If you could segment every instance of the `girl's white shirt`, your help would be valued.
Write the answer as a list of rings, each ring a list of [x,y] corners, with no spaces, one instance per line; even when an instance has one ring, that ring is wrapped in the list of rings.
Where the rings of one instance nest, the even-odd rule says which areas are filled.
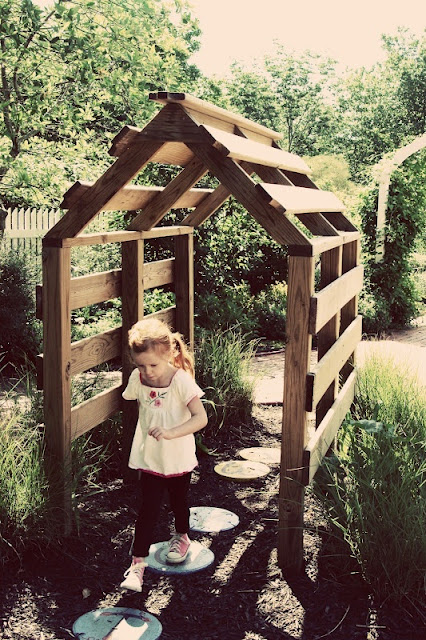
[[[191,414],[187,406],[194,397],[202,397],[204,393],[189,373],[179,368],[174,375],[168,387],[152,387],[142,383],[139,369],[134,369],[129,378],[127,386],[122,395],[125,400],[137,400],[139,407],[139,417],[133,440],[128,466],[133,469],[141,470],[158,475],[169,477],[178,476],[191,471],[197,466],[195,439],[193,433],[170,440],[162,439],[158,441],[147,433],[151,427],[159,426],[165,429],[170,429],[182,424],[191,418]]]

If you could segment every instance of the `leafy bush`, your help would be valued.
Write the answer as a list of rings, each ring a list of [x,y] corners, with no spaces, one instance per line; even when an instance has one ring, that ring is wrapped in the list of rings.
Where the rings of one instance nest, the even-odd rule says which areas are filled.
[[[222,332],[210,332],[202,330],[198,338],[195,351],[196,377],[197,382],[205,392],[207,401],[206,408],[209,419],[208,425],[202,433],[207,442],[215,447],[219,437],[223,442],[232,437],[232,433],[239,433],[242,428],[250,424],[252,411],[254,382],[249,373],[250,360],[254,352],[255,342],[245,340],[238,329],[230,329]]]
[[[397,368],[391,359],[372,357],[360,372],[358,389],[352,412],[352,419],[346,421],[339,432],[336,453],[326,460],[315,478],[314,488],[325,507],[334,532],[343,538],[350,552],[357,561],[364,579],[371,585],[378,598],[392,598],[398,603],[403,599],[421,602],[424,595],[424,571],[426,564],[426,509],[425,505],[426,457],[426,403],[423,390],[404,368]]]
[[[214,331],[219,327],[224,330],[228,329],[237,325],[241,332],[252,337],[256,335],[258,327],[258,321],[254,307],[254,299],[247,284],[242,282],[233,286],[224,286],[220,294],[215,292],[207,292],[197,298],[197,314],[196,321],[199,326],[209,330]]]
[[[422,152],[405,161],[403,165],[393,172],[390,187],[387,213],[385,243],[385,251],[383,259],[377,262],[375,256],[378,186],[374,185],[364,192],[360,200],[359,213],[362,219],[363,235],[363,249],[365,257],[365,293],[361,301],[360,312],[366,313],[369,332],[379,332],[388,328],[406,325],[420,313],[420,295],[413,276],[411,258],[416,247],[416,242],[424,227],[426,207],[426,190],[425,186],[426,154]]]
[[[5,252],[1,250],[0,255],[0,357],[4,366],[3,374],[13,375],[15,369],[25,363],[27,359],[33,362],[40,348],[41,340],[41,329],[35,317],[35,292],[31,285],[31,277],[25,257],[14,251]]]
[[[254,302],[254,307],[257,318],[258,328],[256,333],[257,337],[269,340],[285,341],[286,314],[287,294],[287,285],[284,283],[274,283],[266,288],[257,295]]]

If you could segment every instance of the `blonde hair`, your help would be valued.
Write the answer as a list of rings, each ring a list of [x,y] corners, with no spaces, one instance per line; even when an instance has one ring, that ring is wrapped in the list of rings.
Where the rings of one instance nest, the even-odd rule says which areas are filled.
[[[186,346],[181,334],[177,332],[173,333],[167,324],[157,319],[148,318],[139,321],[132,326],[128,333],[128,342],[130,350],[136,353],[140,353],[145,352],[151,349],[155,350],[159,350],[166,355],[170,363],[177,368],[181,368],[189,372],[194,378],[194,364],[193,357]]]

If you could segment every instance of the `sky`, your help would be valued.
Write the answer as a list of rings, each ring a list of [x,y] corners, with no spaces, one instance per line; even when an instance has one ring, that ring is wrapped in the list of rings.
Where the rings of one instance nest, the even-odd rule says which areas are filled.
[[[193,8],[193,14],[199,19],[202,32],[200,50],[191,60],[207,75],[225,76],[233,60],[239,60],[246,66],[272,49],[273,41],[278,40],[288,52],[298,53],[307,50],[329,56],[337,60],[342,68],[370,67],[384,57],[381,45],[381,34],[395,34],[398,27],[406,27],[419,36],[426,27],[426,0],[356,0],[352,2],[345,0],[290,0],[188,0]],[[38,4],[44,6],[51,4],[53,0],[33,0]]]
[[[316,53],[327,55],[337,60],[344,67],[358,68],[364,66],[368,68],[383,57],[381,46],[381,33],[394,34],[399,26],[406,27],[419,36],[426,27],[426,0],[356,0],[352,3],[345,0],[261,0],[189,0],[193,7],[193,14],[199,18],[202,31],[201,48],[192,59],[206,75],[224,75],[233,60],[239,60],[246,64],[270,51],[274,40],[278,40],[287,51],[297,53],[308,49]]]

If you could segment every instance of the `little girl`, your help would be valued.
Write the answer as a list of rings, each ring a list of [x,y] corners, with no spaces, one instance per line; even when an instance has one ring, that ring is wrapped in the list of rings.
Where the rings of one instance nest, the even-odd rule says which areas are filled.
[[[170,540],[167,561],[173,563],[181,563],[186,559],[189,549],[189,510],[187,498],[193,469],[197,466],[194,433],[206,426],[207,416],[201,400],[203,392],[195,382],[193,360],[179,333],[172,333],[168,326],[159,320],[147,318],[138,322],[129,330],[129,344],[131,358],[136,367],[131,374],[127,386],[122,395],[125,400],[138,400],[139,417],[134,436],[129,459],[129,467],[140,471],[142,494],[142,503],[135,527],[131,566],[125,573],[120,587],[140,592],[142,588],[143,576],[155,525],[159,515],[164,491],[168,491],[171,507],[175,517],[175,534]]]

